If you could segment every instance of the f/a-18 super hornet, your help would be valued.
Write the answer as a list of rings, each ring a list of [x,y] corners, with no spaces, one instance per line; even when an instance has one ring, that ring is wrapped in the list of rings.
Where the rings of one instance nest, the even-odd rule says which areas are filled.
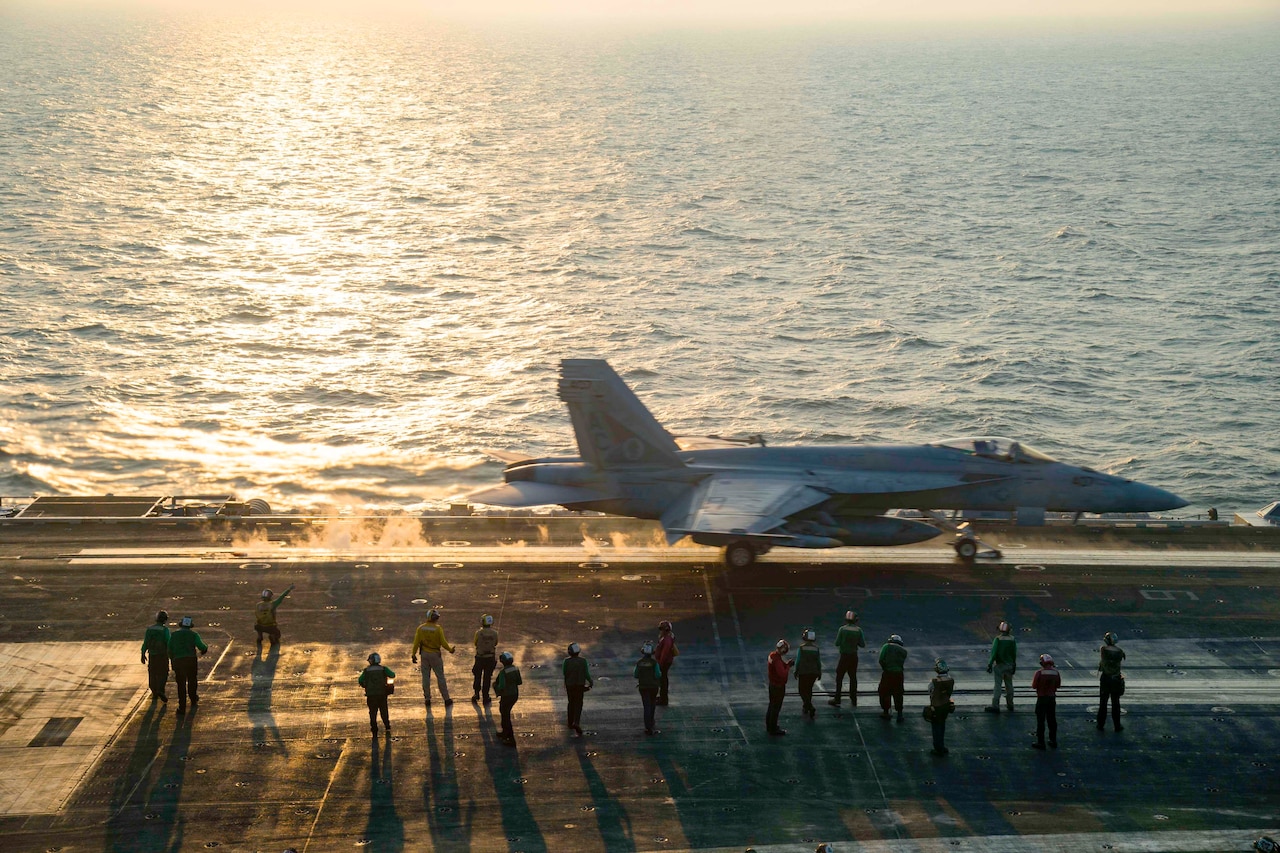
[[[1047,511],[1074,513],[1139,513],[1179,508],[1188,502],[1165,490],[1087,468],[1063,464],[1021,443],[1004,438],[966,438],[918,445],[768,446],[758,436],[741,443],[716,437],[681,439],[666,431],[605,360],[563,359],[558,395],[568,406],[580,457],[527,458],[499,452],[492,454],[506,463],[504,484],[469,496],[476,503],[512,507],[553,505],[660,521],[671,544],[688,535],[699,544],[723,547],[726,565],[743,568],[773,547],[819,548],[903,545],[934,538],[950,525],[942,510],[1017,512],[1019,520],[1043,518]],[[972,559],[978,552],[978,540],[961,524],[954,546],[961,559]],[[885,514],[892,510],[920,510],[926,521]]]

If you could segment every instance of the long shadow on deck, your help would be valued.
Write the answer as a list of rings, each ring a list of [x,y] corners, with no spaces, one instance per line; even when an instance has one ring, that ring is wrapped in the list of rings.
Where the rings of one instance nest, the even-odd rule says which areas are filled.
[[[395,853],[404,849],[405,836],[403,821],[395,810],[391,737],[387,736],[381,746],[377,737],[371,737],[370,808],[364,835],[371,850]]]
[[[113,789],[110,817],[108,818],[105,849],[111,851],[132,851],[138,849],[137,825],[143,818],[142,801],[134,796],[138,790],[144,790],[144,783],[150,775],[160,747],[159,735],[161,723],[164,717],[165,706],[153,699],[148,709],[142,718],[132,751],[124,771],[117,778]]]
[[[272,707],[274,681],[280,657],[280,644],[271,644],[269,652],[264,659],[260,644],[251,667],[251,682],[246,711],[252,725],[252,743],[266,743],[286,749],[275,719]]]

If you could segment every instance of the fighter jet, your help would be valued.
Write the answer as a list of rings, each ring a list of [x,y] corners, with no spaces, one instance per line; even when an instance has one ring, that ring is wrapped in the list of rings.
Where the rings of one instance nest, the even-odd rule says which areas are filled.
[[[508,507],[559,506],[660,521],[671,545],[686,536],[700,544],[724,548],[724,561],[730,568],[745,568],[773,547],[820,548],[904,545],[932,539],[950,525],[942,510],[1015,511],[1020,521],[1043,519],[1045,512],[1134,513],[1175,509],[1188,503],[1175,494],[1124,478],[1062,463],[1017,441],[995,437],[955,439],[919,445],[769,446],[759,436],[737,441],[716,437],[677,438],[662,426],[605,360],[567,359],[561,362],[559,397],[567,404],[580,457],[530,458],[503,452],[491,454],[505,462],[504,484],[469,496],[472,502]],[[979,553],[979,542],[964,525],[957,527],[954,546],[960,559],[971,560]],[[920,510],[927,521],[888,515],[891,510]]]

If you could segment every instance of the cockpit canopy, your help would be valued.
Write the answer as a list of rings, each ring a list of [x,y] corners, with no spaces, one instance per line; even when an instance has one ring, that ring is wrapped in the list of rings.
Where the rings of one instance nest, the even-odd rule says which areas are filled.
[[[1056,461],[1051,457],[1015,440],[1003,437],[977,437],[975,438],[956,438],[931,443],[935,446],[951,448],[978,456],[1005,461],[1024,463],[1043,463]]]

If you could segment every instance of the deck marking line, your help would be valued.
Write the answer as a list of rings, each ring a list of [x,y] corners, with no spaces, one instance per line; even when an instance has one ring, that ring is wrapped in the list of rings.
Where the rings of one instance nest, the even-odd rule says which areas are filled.
[[[229,651],[234,639],[228,636],[227,642],[222,653],[217,660],[204,679],[200,679],[207,683],[212,679],[214,673]]]
[[[854,723],[874,779],[880,792],[881,798],[887,813],[892,813],[885,791],[866,741],[858,719],[855,714]],[[894,819],[894,831],[898,838],[902,840],[901,821]]]
[[[746,667],[748,658],[743,637],[739,618],[733,594],[729,593],[728,598],[740,652],[744,675],[750,680],[750,674]]]
[[[708,575],[704,571],[703,578],[706,598],[719,664],[723,703],[730,720],[737,729],[744,743],[749,742],[741,725],[733,711],[729,699],[729,686],[727,672],[727,667],[715,613],[712,591]]]
[[[335,763],[320,803],[317,807],[316,811],[316,815],[314,819],[303,848],[303,853],[307,852],[323,809],[342,761],[347,753],[347,747],[350,741],[345,741],[340,748],[340,752],[338,758]]]

